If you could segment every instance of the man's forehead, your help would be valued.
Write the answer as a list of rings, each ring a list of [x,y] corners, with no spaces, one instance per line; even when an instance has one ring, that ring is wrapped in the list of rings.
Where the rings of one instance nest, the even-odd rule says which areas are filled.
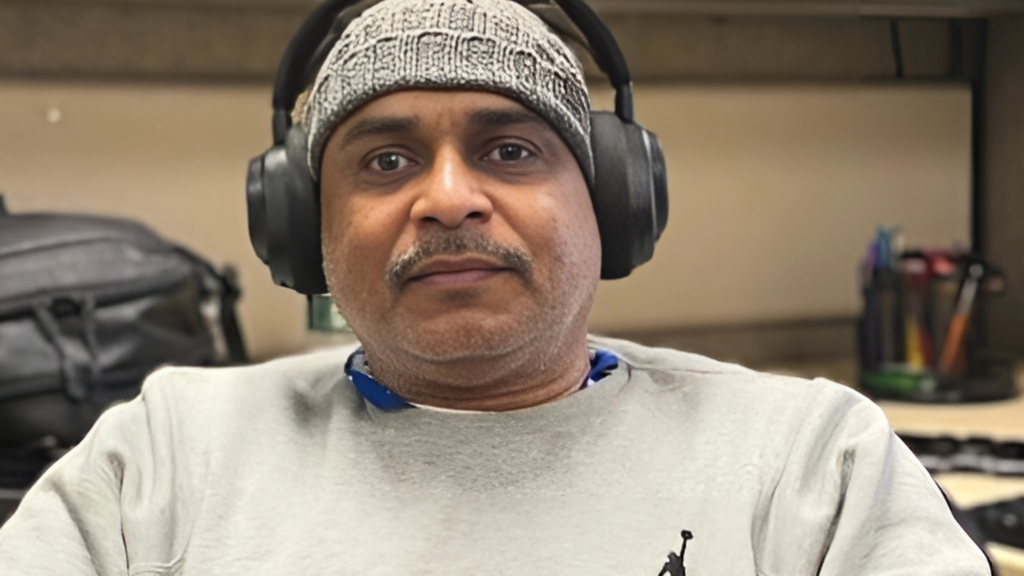
[[[532,125],[553,131],[547,121],[514,99],[486,91],[420,90],[406,90],[380,96],[357,110],[340,124],[337,132],[341,139],[340,145],[344,146],[368,137],[393,134],[412,133],[429,128],[438,121],[453,122],[467,128],[485,129],[515,125]]]

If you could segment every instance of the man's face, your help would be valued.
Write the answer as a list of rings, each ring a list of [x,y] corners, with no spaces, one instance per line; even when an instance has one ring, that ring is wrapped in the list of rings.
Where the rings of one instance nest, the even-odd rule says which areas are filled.
[[[334,131],[324,149],[321,176],[322,236],[326,277],[336,303],[368,351],[397,358],[434,362],[485,360],[583,332],[600,272],[600,239],[585,180],[571,151],[545,121],[515,101],[496,94],[473,91],[401,91],[377,98],[350,115]]]

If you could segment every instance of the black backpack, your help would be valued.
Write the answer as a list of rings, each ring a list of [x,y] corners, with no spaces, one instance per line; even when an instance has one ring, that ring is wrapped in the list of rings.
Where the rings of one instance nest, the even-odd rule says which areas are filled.
[[[127,220],[83,215],[39,213],[7,214],[0,195],[0,489],[27,486],[50,460],[80,441],[102,411],[112,403],[137,396],[144,377],[161,365],[212,365],[246,362],[245,348],[236,318],[235,305],[240,294],[234,271],[229,267],[219,274],[209,263],[180,247],[164,241],[141,224]]]

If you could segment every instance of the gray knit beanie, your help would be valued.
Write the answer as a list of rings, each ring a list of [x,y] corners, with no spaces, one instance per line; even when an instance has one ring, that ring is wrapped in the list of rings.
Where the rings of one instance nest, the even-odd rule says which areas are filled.
[[[581,65],[572,50],[532,12],[510,0],[386,0],[368,9],[348,25],[321,68],[299,118],[308,135],[309,167],[318,180],[323,148],[330,133],[345,116],[373,98],[393,91],[415,88],[480,89],[512,97],[541,116],[558,132],[575,156],[588,183],[593,181],[593,158],[590,143],[590,102]]]

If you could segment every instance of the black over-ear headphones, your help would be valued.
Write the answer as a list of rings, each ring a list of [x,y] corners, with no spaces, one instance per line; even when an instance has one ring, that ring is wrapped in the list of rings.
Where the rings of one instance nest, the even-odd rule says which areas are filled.
[[[342,33],[333,23],[342,10],[356,4],[356,0],[327,0],[308,17],[288,47],[277,73],[273,96],[273,147],[249,162],[247,182],[249,233],[254,248],[260,259],[270,267],[273,282],[308,295],[328,292],[322,267],[319,190],[307,164],[307,142],[304,130],[291,122],[291,109],[317,71],[327,40]],[[585,37],[596,60],[615,88],[615,112],[593,112],[591,137],[595,169],[594,183],[590,190],[602,246],[601,279],[623,278],[652,257],[655,244],[667,224],[668,208],[667,181],[663,154],[657,136],[634,122],[631,80],[627,66],[615,39],[596,13],[582,0],[554,0]]]

